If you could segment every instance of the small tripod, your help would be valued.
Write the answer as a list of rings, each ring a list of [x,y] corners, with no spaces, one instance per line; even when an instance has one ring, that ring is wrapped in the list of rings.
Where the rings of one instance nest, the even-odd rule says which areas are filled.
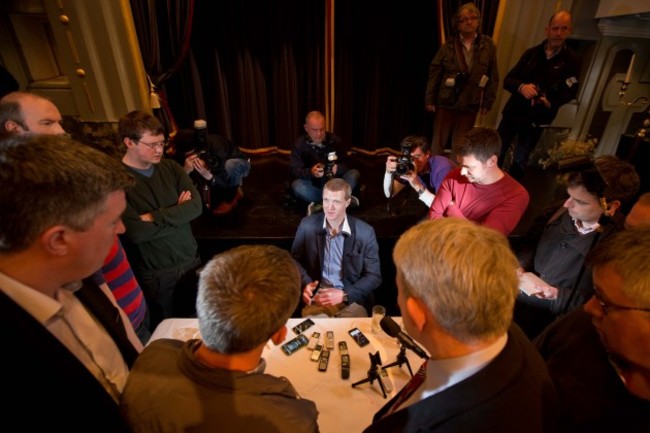
[[[400,350],[396,358],[396,361],[389,364],[381,368],[385,370],[391,367],[397,366],[401,368],[401,366],[405,363],[412,378],[413,375],[409,360],[406,355],[406,348],[402,344]]]
[[[354,383],[352,385],[353,388],[364,383],[370,382],[371,386],[375,379],[378,381],[384,398],[388,397],[387,396],[386,389],[381,376],[381,372],[382,370],[381,365],[382,365],[379,350],[375,354],[369,353],[370,362],[371,364],[370,368],[367,373],[367,378]]]

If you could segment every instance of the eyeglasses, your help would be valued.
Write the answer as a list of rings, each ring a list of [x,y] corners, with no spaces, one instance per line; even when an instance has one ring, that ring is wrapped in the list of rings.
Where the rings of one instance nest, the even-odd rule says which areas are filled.
[[[476,16],[471,16],[467,17],[461,18],[459,20],[460,23],[472,22],[477,20],[479,18]]]
[[[411,154],[411,160],[420,159],[425,155],[423,154]]]
[[[158,147],[159,147],[163,149],[167,146],[168,142],[168,140],[163,140],[158,142],[150,143],[145,142],[138,139],[139,140],[133,140],[135,141],[143,144],[154,150]]]
[[[610,311],[619,310],[632,310],[650,312],[650,308],[631,307],[618,305],[611,302],[605,299],[600,291],[594,286],[594,296],[602,309],[606,316]]]

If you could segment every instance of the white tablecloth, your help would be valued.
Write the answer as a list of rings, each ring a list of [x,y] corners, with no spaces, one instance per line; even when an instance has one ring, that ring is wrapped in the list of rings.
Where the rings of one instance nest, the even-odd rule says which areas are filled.
[[[316,324],[303,333],[309,337],[314,330],[320,332],[323,345],[326,331],[330,330],[334,332],[335,348],[331,353],[327,372],[318,372],[318,363],[310,360],[311,351],[304,347],[288,357],[280,348],[269,342],[262,355],[267,361],[266,373],[288,378],[301,396],[315,402],[319,412],[318,422],[321,433],[353,433],[360,432],[371,423],[374,413],[386,403],[410,378],[407,366],[389,368],[387,372],[393,385],[393,391],[384,399],[378,382],[361,384],[352,389],[352,384],[367,378],[370,363],[369,354],[379,351],[383,365],[387,365],[395,361],[400,347],[398,341],[383,332],[376,334],[371,333],[371,318],[328,318],[324,319],[312,319]],[[184,340],[199,337],[197,319],[167,319],[160,324],[151,337],[152,341],[159,338],[172,338]],[[351,366],[349,379],[345,380],[341,378],[341,360],[337,343],[342,340],[346,341],[350,354]],[[348,330],[356,326],[370,339],[370,344],[361,349],[348,334]],[[424,361],[411,352],[406,352],[414,374]],[[304,319],[290,319],[287,325],[289,329],[285,342],[296,336],[290,329]],[[401,318],[395,318],[396,322],[401,323]]]

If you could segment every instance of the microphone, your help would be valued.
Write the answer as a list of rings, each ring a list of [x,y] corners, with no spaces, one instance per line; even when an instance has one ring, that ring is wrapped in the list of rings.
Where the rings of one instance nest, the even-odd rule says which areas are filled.
[[[400,327],[393,319],[388,316],[386,316],[380,320],[380,325],[384,332],[390,336],[398,339],[401,344],[415,353],[419,356],[424,359],[428,359],[429,356],[427,354],[412,338],[402,331]]]

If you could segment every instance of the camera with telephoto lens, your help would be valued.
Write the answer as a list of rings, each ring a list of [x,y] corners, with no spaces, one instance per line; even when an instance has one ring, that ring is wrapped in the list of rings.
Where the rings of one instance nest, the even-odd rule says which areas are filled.
[[[333,169],[336,164],[336,162],[338,159],[337,155],[335,151],[333,151],[328,153],[326,166],[325,169],[325,175],[327,179],[330,179],[334,177]]]
[[[398,159],[395,173],[398,175],[405,175],[409,171],[414,170],[414,165],[411,159],[411,151],[412,143],[402,143],[401,149],[402,155]]]

